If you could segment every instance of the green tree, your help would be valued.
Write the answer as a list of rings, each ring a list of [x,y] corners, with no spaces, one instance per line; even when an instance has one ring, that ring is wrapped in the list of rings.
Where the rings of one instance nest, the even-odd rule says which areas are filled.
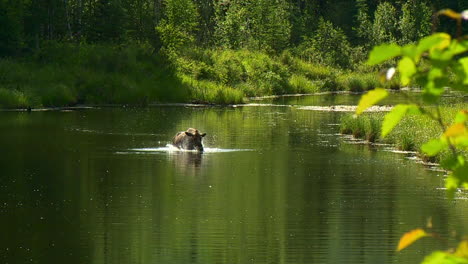
[[[397,38],[398,23],[397,22],[397,11],[393,5],[388,2],[383,2],[378,5],[376,10],[374,14],[374,21],[373,21],[371,37],[370,41],[375,45],[386,43],[392,43],[396,42]]]
[[[23,1],[5,0],[0,0],[0,23],[1,27],[0,34],[0,56],[10,56],[18,54],[18,49],[23,46],[23,33],[22,26],[23,11]]]
[[[316,19],[319,15],[319,4],[317,1],[295,0],[290,0],[289,7],[290,5],[290,12],[291,34],[290,41],[292,45],[297,45],[307,37],[311,37],[313,33],[317,27],[317,19]]]
[[[301,46],[299,49],[303,51],[300,52],[301,57],[306,60],[327,65],[345,67],[349,66],[350,62],[350,57],[351,47],[346,35],[344,33],[340,28],[336,27],[329,21],[320,18],[317,29],[314,33],[312,37],[308,38]]]
[[[87,40],[94,42],[116,42],[118,43],[124,40],[124,31],[126,15],[122,5],[121,0],[99,0],[94,2],[89,13],[89,22],[87,30]]]
[[[432,15],[432,11],[425,1],[419,0],[409,0],[403,4],[402,9],[402,14],[401,18],[399,22],[399,28],[401,32],[401,39],[399,42],[403,44],[414,42],[419,39],[430,34],[432,23],[431,19]]]
[[[195,3],[191,0],[167,0],[165,3],[165,7],[164,16],[157,27],[157,30],[160,34],[164,50],[173,55],[179,53],[182,47],[192,44],[194,42],[199,23],[199,15]]]
[[[234,0],[232,1],[222,1],[218,3],[217,9],[217,24],[216,35],[219,43],[223,46],[230,48],[238,48],[245,47],[264,50],[274,50],[279,51],[287,46],[290,38],[291,26],[289,19],[289,12],[288,3],[284,0]]]
[[[356,4],[358,8],[356,18],[357,22],[357,26],[353,28],[358,39],[359,44],[360,44],[367,48],[370,48],[370,40],[372,36],[372,23],[368,14],[368,6],[365,0],[356,0]]]

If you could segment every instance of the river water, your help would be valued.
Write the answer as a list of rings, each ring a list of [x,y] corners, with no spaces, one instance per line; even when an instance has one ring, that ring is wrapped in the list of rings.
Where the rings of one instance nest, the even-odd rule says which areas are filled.
[[[453,247],[454,238],[467,232],[464,225],[468,219],[468,201],[460,197],[452,201],[446,199],[443,187],[443,172],[432,170],[384,147],[356,144],[338,135],[340,113],[301,110],[295,106],[198,107],[166,106],[133,109],[125,108],[105,108],[76,111],[36,112],[29,113],[0,112],[0,235],[0,263],[92,263],[97,264],[168,263],[173,264],[204,263],[418,263],[432,250]],[[176,150],[168,144],[175,133],[194,126],[207,134],[204,143],[207,152],[202,154]],[[428,222],[445,240],[425,238],[402,252],[394,252],[399,238],[405,232],[418,227],[425,227]],[[304,105],[349,102],[349,97],[323,96],[281,99],[274,103]]]

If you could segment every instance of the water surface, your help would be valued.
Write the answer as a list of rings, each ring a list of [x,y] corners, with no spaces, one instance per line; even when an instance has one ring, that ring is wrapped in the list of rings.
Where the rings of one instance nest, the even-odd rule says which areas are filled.
[[[398,239],[407,230],[423,226],[431,219],[435,231],[445,236],[455,230],[462,234],[468,217],[467,200],[447,201],[443,188],[443,173],[429,170],[400,154],[383,151],[371,146],[351,144],[337,134],[340,114],[299,110],[293,107],[215,107],[197,108],[164,106],[141,109],[107,108],[66,112],[0,113],[1,178],[0,185],[0,263],[91,263],[102,264],[129,263],[390,263],[418,263],[430,250],[447,248],[448,244],[427,239],[400,253],[394,252]],[[205,138],[206,153],[178,151],[168,146],[173,135],[189,127],[195,127],[208,134]]]

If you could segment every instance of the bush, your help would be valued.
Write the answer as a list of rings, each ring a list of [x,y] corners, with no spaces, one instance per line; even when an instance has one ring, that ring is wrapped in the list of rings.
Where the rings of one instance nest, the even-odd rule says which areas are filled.
[[[299,93],[314,93],[319,92],[320,88],[317,83],[315,83],[304,76],[298,74],[294,74],[290,77],[289,82],[289,86],[292,87],[292,92]]]
[[[5,108],[25,108],[29,106],[30,106],[30,99],[22,92],[15,90],[9,90],[4,88],[0,88],[0,107]]]
[[[339,90],[343,90],[353,92],[362,92],[370,90],[377,87],[379,84],[377,77],[377,74],[373,73],[362,74],[356,73],[348,73],[338,77],[337,79]]]

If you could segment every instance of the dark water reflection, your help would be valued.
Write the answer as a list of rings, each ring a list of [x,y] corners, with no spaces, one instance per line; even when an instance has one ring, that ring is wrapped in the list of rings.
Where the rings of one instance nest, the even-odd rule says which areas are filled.
[[[0,212],[1,218],[0,263],[270,263],[417,263],[430,250],[446,248],[448,244],[428,239],[401,253],[394,252],[399,236],[406,231],[424,225],[431,216],[435,232],[447,234],[456,229],[462,234],[468,215],[466,200],[446,201],[441,173],[430,171],[398,154],[376,150],[369,146],[346,144],[337,134],[340,114],[314,112],[275,107],[203,108],[157,107],[145,109],[104,109],[69,112],[31,113],[0,113],[0,145],[3,152],[0,156]],[[207,132],[205,147],[212,150],[203,154],[163,150],[174,134],[189,127],[194,127]]]

